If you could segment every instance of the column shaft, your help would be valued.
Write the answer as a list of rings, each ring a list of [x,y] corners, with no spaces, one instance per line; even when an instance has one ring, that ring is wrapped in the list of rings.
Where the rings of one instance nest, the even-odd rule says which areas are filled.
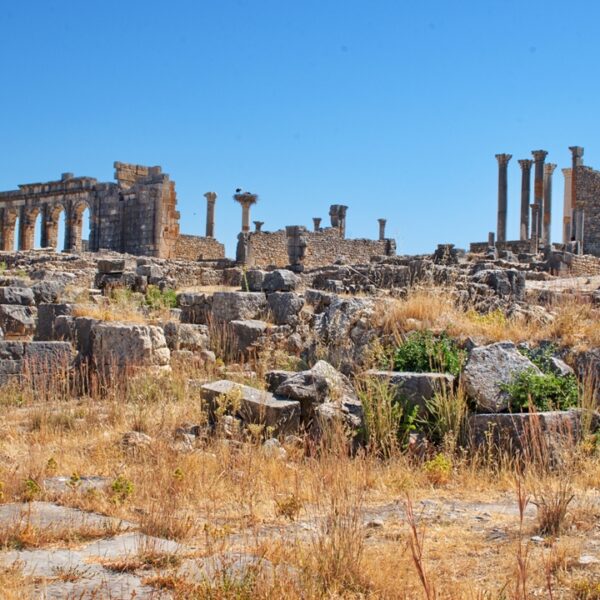
[[[498,209],[497,232],[497,238],[498,242],[506,242],[507,197],[507,168],[509,160],[513,157],[509,154],[497,154],[496,157],[499,169],[498,174]]]
[[[529,239],[529,227],[530,193],[530,180],[531,166],[533,161],[529,159],[522,159],[518,161],[522,169],[521,190],[520,230],[520,240],[524,241]]]

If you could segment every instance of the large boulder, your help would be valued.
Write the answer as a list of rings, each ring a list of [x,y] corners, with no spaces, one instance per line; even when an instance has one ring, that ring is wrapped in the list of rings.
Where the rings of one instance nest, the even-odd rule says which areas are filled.
[[[525,274],[521,271],[514,269],[483,269],[474,273],[471,277],[472,283],[487,285],[499,298],[509,298],[513,300],[520,301],[525,300]]]
[[[315,424],[319,427],[319,422],[326,421],[339,417],[356,436],[363,426],[363,408],[349,380],[326,361],[320,360],[311,369],[294,374],[282,381],[276,390],[276,395],[289,398],[300,402],[303,423],[309,426]]]
[[[209,412],[214,416],[218,408],[222,410],[237,407],[234,414],[246,423],[260,424],[274,429],[276,433],[289,433],[299,431],[300,406],[299,402],[276,397],[271,393],[227,380],[221,380],[203,385],[199,388],[203,399],[208,402]]]
[[[244,292],[217,292],[213,294],[211,315],[214,322],[219,323],[227,323],[234,320],[238,320],[259,319],[264,316],[267,310],[267,302],[264,293]]]
[[[268,295],[267,299],[274,322],[278,325],[290,325],[295,326],[298,322],[298,316],[304,305],[304,301],[302,297],[293,292],[276,292]]]
[[[92,354],[97,367],[107,374],[114,368],[137,367],[163,367],[169,365],[170,355],[162,328],[155,326],[122,323],[118,322],[100,322],[93,325],[92,344]]]
[[[67,372],[71,365],[72,357],[72,346],[67,342],[44,342],[0,341],[0,383],[5,383],[12,378],[19,378],[25,374],[46,377],[46,383],[48,377],[59,377]]]
[[[62,304],[46,303],[38,305],[38,316],[34,339],[38,341],[51,340],[57,339],[55,331],[55,321],[58,316],[72,315],[72,305],[68,304]]]
[[[237,353],[242,354],[248,353],[251,349],[266,332],[269,326],[266,322],[258,320],[235,320],[230,322],[228,326],[232,334],[234,345],[234,349]]]
[[[266,293],[279,292],[287,292],[294,291],[302,280],[296,274],[289,270],[279,269],[266,274],[263,281],[262,288]]]
[[[455,380],[454,376],[446,373],[424,373],[369,370],[366,374],[367,378],[378,381],[393,388],[396,400],[406,403],[411,406],[418,406],[421,411],[425,411],[427,406],[427,401],[431,400],[437,393],[445,393],[451,391],[453,388]]]
[[[477,347],[471,351],[463,373],[463,382],[467,393],[475,402],[479,412],[502,412],[509,408],[509,394],[502,389],[503,385],[512,382],[517,375],[527,370],[531,370],[538,374],[542,372],[526,357],[521,354],[513,342],[499,342],[490,345]]]
[[[163,327],[166,340],[168,346],[171,351],[186,350],[193,352],[198,352],[209,348],[209,333],[208,326],[185,323],[180,323],[173,321],[169,321]]]
[[[568,411],[551,411],[545,412],[474,414],[469,419],[469,434],[472,445],[478,448],[492,445],[503,450],[533,452],[537,456],[541,449],[545,448],[551,451],[565,444],[571,444],[580,440],[585,430],[595,432],[600,424],[600,414],[593,412],[584,413],[576,408]]]
[[[10,286],[6,287],[0,287],[0,304],[10,305],[33,306],[35,303],[34,293],[32,289],[27,287],[19,287]]]
[[[29,336],[34,334],[36,323],[36,317],[37,311],[34,307],[28,306],[23,306],[16,304],[0,304],[0,328],[4,332],[5,336],[10,337]]]

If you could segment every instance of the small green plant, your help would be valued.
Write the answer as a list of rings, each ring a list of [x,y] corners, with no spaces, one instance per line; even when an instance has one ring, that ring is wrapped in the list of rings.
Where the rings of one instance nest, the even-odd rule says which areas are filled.
[[[7,263],[4,261],[0,261],[0,275],[4,275],[8,267],[7,268]]]
[[[69,487],[73,490],[76,490],[81,484],[81,478],[79,474],[75,472],[71,474],[71,476],[68,483]]]
[[[443,453],[439,453],[433,458],[424,463],[423,467],[429,481],[434,485],[443,485],[449,481],[452,470],[452,462],[450,458]]]
[[[177,295],[175,291],[171,289],[162,290],[157,286],[153,285],[149,285],[144,298],[144,304],[148,307],[153,310],[169,309],[177,307]]]
[[[466,352],[458,347],[455,341],[445,333],[436,336],[431,331],[417,331],[412,333],[396,348],[393,358],[393,369],[399,371],[426,372],[446,372],[458,376],[466,357]]]
[[[456,389],[447,385],[442,385],[432,398],[426,401],[427,416],[424,420],[423,425],[429,439],[438,444],[448,453],[453,454],[464,436],[468,411],[467,397],[461,385]]]
[[[24,498],[26,502],[30,502],[40,497],[42,490],[39,484],[33,478],[28,478],[25,482]]]
[[[55,474],[58,468],[58,464],[55,458],[54,457],[50,457],[47,462],[46,465],[46,472],[49,474]]]
[[[541,411],[556,410],[565,410],[578,405],[578,385],[575,377],[571,375],[562,377],[551,373],[540,373],[530,368],[517,374],[512,381],[501,385],[501,389],[509,393],[511,409],[520,411],[534,408]]]
[[[128,500],[134,491],[134,485],[130,480],[121,475],[120,475],[111,483],[112,497],[112,501],[116,504],[122,504]]]

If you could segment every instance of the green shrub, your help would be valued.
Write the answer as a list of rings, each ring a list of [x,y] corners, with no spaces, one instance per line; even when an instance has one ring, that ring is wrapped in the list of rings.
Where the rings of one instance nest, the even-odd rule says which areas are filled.
[[[161,292],[160,288],[154,285],[148,285],[144,300],[144,304],[154,310],[177,308],[177,295],[175,290],[167,289]]]
[[[133,482],[121,475],[120,475],[111,483],[112,501],[116,504],[122,504],[133,494],[134,490]]]
[[[403,343],[396,348],[393,359],[393,369],[399,371],[426,372],[446,372],[458,376],[466,357],[466,352],[458,347],[455,342],[445,332],[435,337],[431,331],[417,331],[409,335]]]
[[[573,375],[560,377],[552,373],[539,373],[531,369],[520,372],[509,384],[502,384],[501,388],[510,395],[511,410],[526,410],[532,408],[542,411],[555,410],[565,410],[578,405],[578,388],[576,379]]]

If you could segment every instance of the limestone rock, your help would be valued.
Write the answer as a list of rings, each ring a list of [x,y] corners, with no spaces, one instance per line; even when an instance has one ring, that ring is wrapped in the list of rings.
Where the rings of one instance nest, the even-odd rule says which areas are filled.
[[[60,295],[64,292],[65,285],[59,281],[52,281],[44,280],[35,283],[32,288],[35,299],[35,303],[38,304],[46,303],[46,304],[58,302]]]
[[[246,423],[255,423],[262,424],[266,427],[272,427],[279,433],[296,432],[299,426],[300,408],[300,402],[278,398],[269,392],[243,385],[227,380],[222,380],[202,385],[200,389],[203,397],[209,404],[211,411],[215,410],[224,397],[234,398],[240,403],[236,416]]]
[[[72,305],[68,304],[63,304],[46,303],[38,305],[38,316],[36,329],[34,339],[38,341],[60,339],[56,337],[55,326],[55,321],[58,316],[70,315],[72,311]]]
[[[302,280],[296,274],[289,270],[279,269],[266,274],[262,286],[263,290],[268,293],[277,292],[287,292],[294,291]]]
[[[199,352],[204,349],[207,349],[209,344],[209,334],[207,326],[169,321],[163,327],[167,344],[171,351],[188,350],[192,352]]]
[[[106,258],[98,260],[97,267],[98,273],[103,274],[122,274],[125,270],[125,259],[110,259]]]
[[[14,304],[0,304],[0,327],[7,337],[16,336],[28,336],[33,335],[36,324],[36,318],[37,310],[33,307]]]
[[[235,320],[228,323],[233,336],[236,350],[240,353],[247,353],[253,345],[265,334],[269,326],[266,322],[258,320]]]
[[[214,321],[218,323],[225,323],[235,320],[259,319],[267,312],[267,302],[264,293],[244,292],[215,292],[212,298],[212,307],[211,314]]]
[[[267,300],[274,320],[277,325],[295,325],[298,321],[298,316],[304,305],[304,301],[302,297],[293,292],[275,292],[268,295]]]
[[[529,369],[541,375],[540,370],[527,358],[521,354],[513,342],[499,342],[490,345],[474,348],[470,354],[463,373],[463,380],[467,394],[475,401],[479,411],[492,412],[500,412],[506,410],[509,406],[509,394],[501,389],[501,385],[509,383],[520,373]]]
[[[162,329],[156,326],[143,325],[114,322],[98,322],[93,327],[92,352],[95,363],[101,369],[109,372],[114,368],[122,368],[128,366],[165,366],[169,364],[170,354]]]
[[[31,288],[23,287],[16,287],[11,286],[7,287],[0,287],[0,304],[10,305],[33,306],[35,303],[34,293]]]
[[[243,274],[242,279],[242,284],[241,286],[243,291],[254,292],[258,292],[262,291],[263,287],[263,283],[266,273],[267,272],[259,269],[249,269]]]

